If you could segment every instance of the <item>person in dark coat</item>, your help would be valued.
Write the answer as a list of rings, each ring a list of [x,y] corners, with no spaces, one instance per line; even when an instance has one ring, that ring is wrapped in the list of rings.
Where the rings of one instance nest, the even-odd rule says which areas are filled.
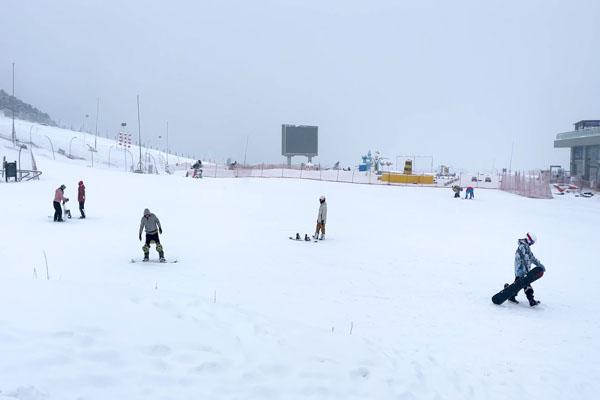
[[[83,181],[79,181],[78,192],[78,198],[80,214],[81,214],[80,219],[82,219],[86,218],[84,208],[86,197],[85,191],[85,187]]]

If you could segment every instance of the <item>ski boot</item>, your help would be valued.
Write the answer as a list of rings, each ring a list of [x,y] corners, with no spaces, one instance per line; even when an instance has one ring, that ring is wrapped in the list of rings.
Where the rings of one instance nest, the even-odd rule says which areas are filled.
[[[142,261],[144,262],[148,262],[149,260],[149,255],[150,254],[146,253],[145,252],[144,257]]]
[[[164,252],[162,251],[160,252],[159,253],[159,262],[161,263],[165,263],[166,261],[165,257],[164,256]]]
[[[518,304],[519,302],[519,301],[515,299],[517,298],[514,296],[512,296],[508,298],[509,301],[513,303]],[[505,283],[504,288],[505,289],[510,285],[507,283]]]
[[[325,234],[321,234],[321,235],[319,239],[320,240],[324,240],[325,236]]]
[[[539,300],[535,300],[532,295],[532,297],[530,298],[528,298],[530,307],[532,307],[536,306],[540,304],[540,302]]]
[[[526,295],[529,302],[530,307],[533,307],[538,305],[539,303],[540,305],[540,301],[534,299],[534,297],[533,288],[532,290],[531,288],[526,291]]]

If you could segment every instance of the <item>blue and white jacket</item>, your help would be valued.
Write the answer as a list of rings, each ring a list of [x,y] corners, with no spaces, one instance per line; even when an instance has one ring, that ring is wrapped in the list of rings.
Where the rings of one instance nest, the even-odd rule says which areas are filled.
[[[518,247],[515,254],[515,277],[522,277],[530,271],[531,263],[544,269],[545,271],[545,268],[539,260],[534,256],[526,239],[518,239]]]

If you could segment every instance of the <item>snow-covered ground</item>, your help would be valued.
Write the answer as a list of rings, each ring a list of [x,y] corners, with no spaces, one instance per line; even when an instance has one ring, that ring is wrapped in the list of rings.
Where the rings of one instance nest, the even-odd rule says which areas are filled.
[[[45,157],[60,161],[68,161],[71,165],[88,166],[126,171],[135,169],[139,169],[140,157],[140,148],[134,144],[126,148],[117,144],[117,132],[113,138],[97,137],[87,132],[79,132],[15,119],[15,129],[18,142],[33,148],[35,157]],[[167,160],[172,172],[183,168],[183,164],[187,164],[188,168],[193,160],[171,154],[167,157],[166,153],[158,150],[142,147],[142,166],[145,171],[151,165],[154,171],[164,173]],[[3,139],[11,139],[12,120],[0,113],[0,144],[9,145]],[[28,149],[22,153],[22,169],[28,169],[32,167]],[[12,157],[7,161],[13,161]],[[94,152],[89,151],[93,148]]]
[[[378,399],[595,399],[600,389],[600,317],[598,313],[600,278],[597,254],[600,198],[583,199],[569,195],[550,200],[532,200],[493,190],[477,191],[475,201],[453,199],[450,189],[353,185],[294,179],[186,179],[180,176],[127,174],[112,168],[91,169],[81,162],[41,155],[36,161],[44,173],[40,181],[0,185],[1,230],[0,261],[0,400],[9,399]],[[489,298],[512,278],[515,241],[530,229],[540,238],[532,250],[547,265],[547,275],[533,285],[542,304],[533,310],[525,304],[494,306]],[[144,207],[153,210],[163,223],[166,257],[180,260],[175,264],[133,264],[128,261],[143,254],[136,234]],[[320,194],[326,194],[329,206],[327,240],[318,243],[289,241],[287,236],[313,232]],[[62,224],[51,222],[53,190],[64,183],[74,218]],[[77,220],[76,185],[82,179],[87,185],[87,220]],[[14,160],[16,153],[0,141],[0,154]],[[46,280],[45,252],[50,280]]]

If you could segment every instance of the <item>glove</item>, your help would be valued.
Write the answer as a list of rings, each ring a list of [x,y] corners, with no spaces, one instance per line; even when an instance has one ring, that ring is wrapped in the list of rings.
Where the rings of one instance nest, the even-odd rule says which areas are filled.
[[[139,238],[139,240],[142,241],[142,236],[140,233]]]
[[[159,233],[162,234],[163,233],[162,228],[159,228]]]

